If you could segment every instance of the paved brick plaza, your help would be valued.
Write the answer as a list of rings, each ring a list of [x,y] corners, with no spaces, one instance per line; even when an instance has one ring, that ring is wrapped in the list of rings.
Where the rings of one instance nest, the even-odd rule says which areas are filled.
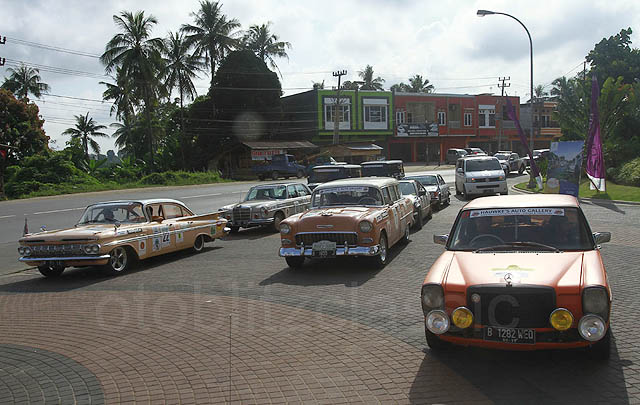
[[[311,264],[299,271],[290,271],[276,253],[279,236],[265,231],[250,230],[211,245],[200,255],[181,253],[144,262],[134,272],[111,280],[90,269],[69,270],[58,280],[46,280],[33,271],[0,278],[0,402],[124,403],[128,401],[160,403],[203,403],[232,401],[244,403],[310,402],[417,403],[465,402],[640,403],[640,386],[638,264],[640,257],[640,207],[582,204],[594,230],[611,230],[613,241],[602,250],[614,293],[612,323],[615,341],[611,360],[602,364],[590,362],[582,352],[517,353],[462,349],[435,356],[425,347],[419,299],[420,284],[427,269],[443,249],[431,242],[433,233],[447,233],[462,202],[455,200],[451,206],[436,214],[423,230],[413,234],[409,245],[392,250],[392,262],[382,271],[370,271],[358,260]],[[231,313],[231,370],[229,374],[229,318]]]

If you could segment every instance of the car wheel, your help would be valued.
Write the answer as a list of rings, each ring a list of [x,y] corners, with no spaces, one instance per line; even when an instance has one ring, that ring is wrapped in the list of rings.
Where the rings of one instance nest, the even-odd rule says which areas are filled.
[[[442,340],[436,335],[431,332],[425,328],[426,339],[427,343],[431,350],[438,351],[442,351],[447,349],[451,346],[449,342],[446,342]]]
[[[237,233],[239,231],[240,227],[238,226],[230,226],[230,233]]]
[[[44,276],[48,278],[52,278],[59,277],[63,272],[65,268],[66,267],[60,266],[47,265],[49,264],[46,265],[38,266],[38,269],[40,273]]]
[[[305,257],[299,257],[293,256],[295,257],[285,257],[286,262],[288,266],[292,269],[298,269],[302,267],[304,263],[305,259]]]
[[[276,232],[280,232],[279,225],[280,227],[280,222],[285,218],[283,213],[280,211],[274,215],[273,230]]]
[[[303,177],[304,177],[304,172],[302,170],[298,170],[296,176],[299,179]]]
[[[589,347],[588,350],[589,357],[595,360],[603,361],[609,359],[610,355],[611,339],[611,331],[612,330],[608,329],[604,337],[599,341]]]
[[[409,224],[407,224],[406,228],[405,226],[405,231],[400,241],[401,243],[406,244],[409,242],[410,233]]]
[[[508,187],[507,190],[503,193],[500,194],[502,195],[508,195]]]
[[[462,196],[464,200],[469,200],[469,195],[466,191],[464,184],[462,186]]]
[[[450,195],[447,196],[446,205],[450,205]]]
[[[195,253],[199,253],[203,251],[205,243],[205,240],[203,235],[198,235],[195,240],[192,249]]]
[[[277,180],[279,177],[279,173],[277,171],[273,171],[275,172],[272,172],[271,177],[273,180]]]
[[[457,184],[456,182],[455,189],[456,195],[460,195],[461,193],[458,188]]]
[[[388,244],[386,235],[383,231],[380,236],[379,243],[380,249],[380,253],[372,258],[373,262],[375,268],[380,269],[384,267],[387,263],[388,257]]]
[[[106,272],[111,275],[118,275],[124,273],[130,266],[133,260],[133,256],[127,248],[122,246],[118,246],[112,250],[111,249],[109,261],[105,268]]]

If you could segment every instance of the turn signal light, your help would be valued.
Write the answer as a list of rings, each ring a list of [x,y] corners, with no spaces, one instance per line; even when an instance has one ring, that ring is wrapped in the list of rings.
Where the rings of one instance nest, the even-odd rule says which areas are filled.
[[[574,318],[570,311],[566,309],[562,308],[558,308],[552,312],[550,318],[550,322],[553,327],[557,330],[562,331],[568,330],[572,326]]]
[[[453,311],[451,316],[453,324],[457,327],[463,329],[470,327],[473,323],[473,315],[471,311],[465,307],[459,307]]]

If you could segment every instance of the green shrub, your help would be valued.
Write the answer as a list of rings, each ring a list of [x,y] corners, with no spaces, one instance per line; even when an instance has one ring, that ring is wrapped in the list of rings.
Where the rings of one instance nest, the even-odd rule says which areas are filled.
[[[640,158],[637,158],[624,164],[620,169],[615,179],[618,184],[640,187]]]
[[[165,184],[164,179],[161,173],[152,173],[150,174],[145,176],[141,178],[141,183],[149,185],[156,184]]]

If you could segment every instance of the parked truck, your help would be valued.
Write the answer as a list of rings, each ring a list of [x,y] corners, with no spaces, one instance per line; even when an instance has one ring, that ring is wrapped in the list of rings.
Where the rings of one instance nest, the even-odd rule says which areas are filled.
[[[294,156],[289,154],[279,154],[273,156],[270,163],[263,165],[255,166],[252,168],[253,172],[257,175],[260,180],[270,178],[275,180],[283,177],[287,179],[294,176],[298,178],[304,177],[306,170],[305,166],[296,163]]]

